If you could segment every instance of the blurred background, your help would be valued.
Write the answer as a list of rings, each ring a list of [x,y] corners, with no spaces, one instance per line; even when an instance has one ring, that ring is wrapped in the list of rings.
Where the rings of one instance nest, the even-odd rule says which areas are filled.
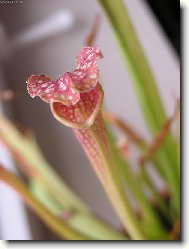
[[[0,103],[0,110],[16,122],[21,123],[31,128],[35,133],[40,146],[46,158],[69,185],[97,214],[116,227],[120,227],[119,222],[84,153],[72,133],[71,129],[61,125],[52,116],[49,107],[38,98],[33,101],[29,96],[26,90],[26,80],[32,73],[48,75],[53,78],[57,78],[65,71],[75,68],[75,57],[83,47],[86,37],[90,31],[96,15],[100,13],[102,17],[101,27],[96,42],[103,52],[104,58],[99,62],[101,73],[101,82],[105,91],[105,101],[106,107],[126,120],[146,138],[150,140],[132,84],[132,80],[125,67],[111,27],[98,2],[94,0],[31,0],[24,0],[17,4],[0,4],[0,89],[10,88],[15,92],[15,99],[8,103]],[[175,97],[180,97],[180,66],[179,62],[180,46],[179,40],[180,14],[179,1],[124,0],[156,78],[165,108],[169,116],[173,113]],[[20,198],[7,187],[0,183],[0,239],[9,240],[51,240],[56,238],[32,213],[25,209]],[[14,164],[9,153],[4,146],[0,144],[0,161],[15,171]],[[133,160],[135,165],[135,156]]]

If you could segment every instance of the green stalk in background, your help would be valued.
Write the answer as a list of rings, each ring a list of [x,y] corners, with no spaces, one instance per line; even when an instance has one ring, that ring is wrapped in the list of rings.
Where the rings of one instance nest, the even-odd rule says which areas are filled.
[[[62,239],[75,240],[91,240],[91,238],[83,235],[79,232],[77,232],[68,225],[68,224],[64,223],[60,220],[54,215],[34,197],[32,195],[30,192],[18,177],[14,174],[8,171],[0,165],[0,181],[2,181],[6,183],[10,186],[14,188],[14,190],[18,192],[22,197],[30,208],[46,223],[46,225],[56,232],[56,234],[60,236]]]
[[[118,0],[114,1],[110,0],[98,0],[104,9],[111,23],[120,45],[121,46],[124,58],[126,61],[134,80],[133,82],[135,86],[136,91],[138,95],[139,101],[148,125],[150,129],[153,134],[158,132],[166,121],[167,119],[159,94],[156,84],[149,65],[145,56],[130,19],[125,6],[122,0]],[[159,155],[162,166],[162,168],[166,169],[164,173],[169,183],[172,193],[174,197],[174,201],[177,211],[179,208],[180,203],[177,188],[179,189],[179,181],[177,171],[177,163],[178,163],[175,143],[173,138],[170,132],[169,132],[160,152]]]
[[[81,233],[90,237],[94,240],[127,240],[127,237],[118,232],[117,233],[112,229],[108,227],[109,226],[105,227],[105,223],[103,222],[99,219],[97,223],[93,216],[89,214],[87,215],[70,209],[66,210],[67,209],[63,210],[61,205],[57,201],[40,183],[34,180],[30,180],[30,188],[32,192],[35,196],[42,204],[48,208],[50,212],[64,221],[65,220],[70,226],[71,227],[77,231],[81,232]]]
[[[164,239],[168,239],[167,235],[161,223],[156,214],[154,209],[142,190],[141,186],[135,183],[139,180],[138,179],[133,172],[129,163],[124,160],[123,159],[120,154],[117,147],[115,145],[115,139],[109,125],[106,122],[106,126],[108,133],[109,140],[111,141],[112,147],[113,152],[116,159],[116,162],[121,173],[126,182],[127,185],[131,193],[133,198],[136,202],[138,207],[141,214],[141,222],[144,229],[148,236],[148,238],[155,239],[160,238]],[[148,227],[152,227],[149,230]]]
[[[136,34],[125,6],[122,0],[118,0],[114,1],[110,0],[98,0],[103,7],[114,29],[116,35],[121,46],[124,57],[129,66],[129,68],[135,81],[135,85],[143,111],[148,122],[150,129],[154,132],[158,132],[164,123],[166,119],[166,115],[159,95],[157,87],[150,68]]]

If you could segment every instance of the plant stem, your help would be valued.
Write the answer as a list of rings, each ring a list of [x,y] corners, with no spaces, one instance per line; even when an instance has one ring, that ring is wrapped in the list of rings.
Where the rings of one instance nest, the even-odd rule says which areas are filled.
[[[115,146],[111,149],[113,149],[115,158],[116,158],[116,162],[122,174],[126,181],[127,186],[128,185],[129,189],[133,195],[133,197],[137,203],[138,206],[141,213],[142,218],[141,219],[141,223],[144,223],[144,226],[156,227],[156,235],[157,235],[156,239],[161,238],[167,239],[167,235],[162,225],[159,221],[156,213],[155,213],[153,208],[149,202],[149,201],[140,187],[140,185],[136,184],[137,180],[137,178],[134,174],[132,170],[130,165],[124,160],[122,158],[116,146]],[[115,144],[115,139],[109,126],[107,124],[108,135],[109,139],[111,142],[111,144]],[[152,229],[147,232],[149,233],[153,232],[154,229]],[[150,236],[150,234],[147,235]]]
[[[103,7],[114,29],[116,35],[121,46],[125,61],[126,61],[134,80],[136,92],[137,92],[140,103],[142,109],[148,125],[153,134],[159,131],[162,126],[167,119],[159,94],[156,84],[149,65],[146,59],[143,51],[128,14],[125,6],[122,0],[118,0],[114,1],[110,0],[99,0],[99,2]],[[178,197],[179,199],[178,192],[174,190],[178,187],[177,164],[178,162],[177,158],[176,147],[173,138],[170,132],[169,132],[163,146],[164,149],[159,153],[159,157],[163,157],[161,159],[162,167],[168,169],[164,172],[173,194],[174,201],[176,204]],[[178,204],[175,208],[178,209]]]
[[[142,152],[148,149],[150,145],[145,141],[143,137],[142,137],[125,122],[122,120],[117,116],[111,112],[103,111],[103,115],[107,121],[114,125],[119,129],[136,145],[138,149],[142,151]],[[169,212],[167,208],[165,206],[160,196],[159,195],[158,191],[154,186],[154,182],[153,184],[146,173],[146,169],[145,166],[147,165],[141,165],[140,170],[141,168],[140,173],[137,177],[142,180],[142,182],[149,186],[149,189],[153,191],[154,196],[161,204],[162,211],[166,214],[170,213]],[[126,182],[130,183],[129,187],[136,192],[140,192],[135,189],[139,186],[134,184],[136,180],[132,176],[130,168],[128,164],[129,163],[124,160],[122,160],[118,154],[117,148],[115,148],[117,156],[117,161],[119,166],[125,177]],[[156,156],[156,154],[153,154],[149,159],[155,166],[159,174],[160,174],[162,178],[164,174],[161,166],[161,162],[159,161],[159,157]],[[109,139],[113,142],[111,143],[115,143],[115,140],[112,133],[111,129],[110,129],[108,124],[107,124]],[[137,202],[141,199],[137,197]],[[147,209],[147,214],[149,213]]]
[[[170,218],[171,220],[172,218],[171,216],[168,208],[165,203],[165,202],[162,198],[160,194],[154,185],[154,183],[149,177],[148,173],[147,173],[145,165],[141,165],[140,172],[141,173],[137,175],[139,176],[137,177],[140,182],[145,184],[149,189],[152,193],[153,198],[162,212],[165,216]]]
[[[127,240],[128,238],[120,233],[115,231],[114,229],[107,225],[99,219],[95,217],[91,214],[89,213],[88,215],[84,213],[82,213],[76,210],[75,213],[73,209],[73,214],[67,221],[67,222],[71,227],[80,232],[90,237],[94,240]],[[40,202],[48,208],[52,213],[58,217],[63,218],[65,212],[69,211],[69,210],[62,208],[62,207],[52,195],[38,182],[34,180],[30,180],[30,187],[32,192]],[[89,229],[90,226],[93,229]]]
[[[95,122],[90,128],[86,129],[75,129],[74,131],[77,138],[83,147],[90,161],[93,166],[95,171],[110,199],[118,215],[126,230],[134,240],[144,240],[145,236],[137,219],[126,196],[126,194],[119,173],[119,171],[116,166],[116,162],[108,139],[107,132],[104,125],[101,112],[100,112],[96,118]]]
[[[92,238],[82,235],[81,233],[77,232],[71,228],[66,224],[62,222],[58,219],[44,206],[35,198],[32,195],[18,177],[14,174],[8,171],[0,165],[0,180],[6,183],[10,186],[20,194],[27,204],[43,221],[50,228],[59,235],[62,239],[75,240],[89,240]]]
[[[109,0],[99,0],[110,20],[122,49],[124,57],[129,66],[131,72],[135,80],[136,88],[144,113],[148,121],[150,127],[153,132],[158,132],[160,128],[166,120],[166,116],[161,101],[152,73],[141,46],[136,34],[125,6],[122,0],[113,1]]]

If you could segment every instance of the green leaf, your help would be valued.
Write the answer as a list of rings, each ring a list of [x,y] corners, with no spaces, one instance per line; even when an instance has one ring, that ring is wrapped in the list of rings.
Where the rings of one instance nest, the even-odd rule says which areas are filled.
[[[43,222],[63,239],[74,240],[89,240],[92,238],[82,235],[81,233],[77,232],[68,225],[67,224],[63,222],[54,215],[32,195],[25,185],[22,182],[16,175],[10,172],[4,168],[0,165],[0,180],[6,183],[19,193],[25,201],[28,206],[43,220]]]
[[[123,56],[128,66],[133,77],[133,82],[139,101],[141,108],[146,119],[146,123],[153,134],[159,131],[162,126],[167,119],[159,93],[157,86],[148,62],[139,41],[136,33],[132,24],[128,13],[124,4],[122,0],[118,0],[114,1],[110,0],[98,0],[104,9],[111,23],[121,48]],[[171,133],[169,132],[163,145],[163,148],[159,151],[158,155],[161,165],[162,169],[166,169],[163,172],[169,184],[174,200],[174,204],[176,209],[179,213],[179,189],[178,168],[177,163],[178,163],[175,143]]]
[[[100,219],[96,218],[91,214],[90,213],[86,214],[79,211],[76,211],[67,221],[67,222],[71,227],[77,231],[79,231],[85,235],[90,237],[94,240],[127,240],[127,237],[123,235],[117,231],[112,228],[104,222],[103,223]],[[63,217],[65,212],[68,210],[62,207],[52,195],[38,182],[34,180],[30,180],[30,188],[32,192],[40,202],[44,204],[53,214],[59,217]]]

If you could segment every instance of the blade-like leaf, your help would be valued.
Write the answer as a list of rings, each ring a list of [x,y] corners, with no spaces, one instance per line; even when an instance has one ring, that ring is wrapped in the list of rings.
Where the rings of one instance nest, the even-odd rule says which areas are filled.
[[[95,41],[98,34],[101,22],[101,18],[100,14],[97,14],[91,30],[86,39],[86,43],[85,41],[86,46],[94,46]]]
[[[48,209],[44,206],[30,193],[26,187],[18,177],[14,174],[10,172],[0,165],[0,180],[6,183],[19,193],[22,197],[26,203],[43,221],[46,225],[59,235],[62,239],[75,240],[89,240],[92,238],[82,235],[81,233],[77,232],[65,223],[63,222],[59,219],[55,217],[52,213],[48,211]]]
[[[102,6],[106,13],[117,37],[123,53],[124,58],[128,66],[133,77],[133,81],[140,104],[142,110],[147,122],[146,122],[152,133],[153,134],[159,131],[159,130],[167,119],[162,103],[157,86],[148,62],[146,58],[143,50],[133,26],[127,10],[123,0],[118,0],[114,1],[110,0],[99,0],[99,2]],[[169,183],[174,201],[174,206],[178,213],[180,208],[179,197],[179,187],[177,166],[178,162],[176,150],[176,146],[173,137],[170,131],[167,135],[163,148],[158,154],[162,167],[164,170],[163,172],[166,178]]]

